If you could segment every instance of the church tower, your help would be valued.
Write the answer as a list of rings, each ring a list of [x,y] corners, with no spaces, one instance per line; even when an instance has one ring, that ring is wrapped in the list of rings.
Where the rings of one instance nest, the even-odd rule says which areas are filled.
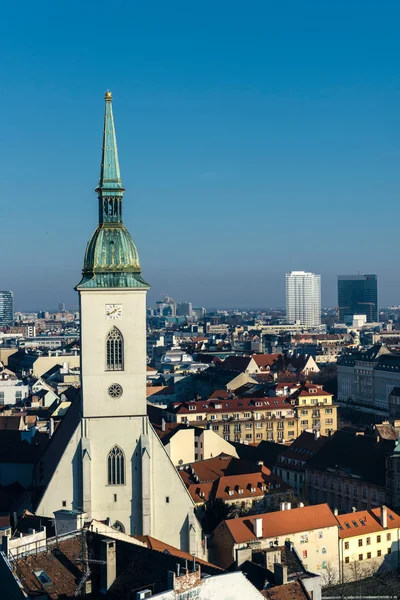
[[[146,293],[150,286],[142,278],[137,249],[131,236],[122,223],[122,206],[124,191],[121,179],[113,115],[111,91],[105,94],[105,109],[102,158],[99,183],[97,189],[99,223],[87,246],[84,263],[82,280],[77,287],[80,299],[81,336],[82,400],[83,418],[137,416],[146,414]]]
[[[120,172],[113,115],[111,91],[105,94],[105,109],[102,158],[99,183],[96,189],[98,196],[98,225],[87,245],[81,282],[76,287],[80,300],[81,338],[81,403],[74,402],[54,434],[36,475],[43,492],[33,509],[39,515],[51,517],[54,511],[64,508],[82,511],[90,518],[101,520],[109,518],[114,527],[127,533],[149,535],[203,558],[202,530],[194,514],[194,503],[147,417],[146,404],[146,294],[149,286],[142,277],[137,249],[122,220],[122,203],[124,192]]]

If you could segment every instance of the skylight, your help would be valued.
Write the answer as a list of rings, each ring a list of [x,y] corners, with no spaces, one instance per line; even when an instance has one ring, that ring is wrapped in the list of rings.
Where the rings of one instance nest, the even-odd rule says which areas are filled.
[[[354,520],[352,522],[355,527],[358,527],[358,523]]]
[[[345,522],[345,524],[347,528],[351,528],[351,525],[347,522]]]

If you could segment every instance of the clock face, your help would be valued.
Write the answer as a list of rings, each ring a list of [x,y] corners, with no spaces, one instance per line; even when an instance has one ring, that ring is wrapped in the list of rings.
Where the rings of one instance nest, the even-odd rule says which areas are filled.
[[[122,316],[122,305],[120,304],[107,304],[105,307],[106,316],[107,320],[113,320],[120,319]]]

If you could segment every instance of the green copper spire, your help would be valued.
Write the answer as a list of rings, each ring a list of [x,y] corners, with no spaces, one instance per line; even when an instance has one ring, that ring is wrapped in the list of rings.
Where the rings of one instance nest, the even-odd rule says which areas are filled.
[[[82,274],[82,279],[76,289],[95,288],[147,288],[150,286],[142,279],[138,253],[136,247],[131,236],[122,223],[122,200],[125,189],[122,184],[118,159],[118,155],[112,107],[112,94],[108,90],[105,95],[105,108],[102,159],[99,184],[96,189],[99,203],[99,223],[87,246]]]
[[[116,192],[124,190],[121,179],[116,138],[112,105],[112,94],[108,90],[105,95],[105,107],[104,124],[103,141],[102,158],[99,185],[95,190],[99,193],[112,190]]]

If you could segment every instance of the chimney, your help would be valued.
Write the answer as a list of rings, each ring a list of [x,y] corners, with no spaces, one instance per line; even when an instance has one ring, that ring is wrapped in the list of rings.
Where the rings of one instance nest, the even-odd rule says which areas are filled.
[[[336,507],[334,510],[334,516],[338,516],[338,510]]]
[[[291,510],[291,504],[290,502],[286,502],[285,505],[285,510]]]
[[[49,438],[51,438],[53,436],[54,432],[54,419],[52,418],[50,418],[49,423]]]
[[[352,508],[352,512],[355,513],[357,511],[356,507],[353,506]]]
[[[106,594],[108,590],[111,586],[115,580],[116,576],[116,541],[112,539],[103,539],[101,545],[101,558],[104,562],[104,564],[101,564],[101,570],[100,574],[101,584],[100,593]]]
[[[257,538],[261,538],[263,537],[262,524],[262,518],[255,518],[254,521],[254,531],[255,535]]]
[[[387,527],[387,507],[384,505],[382,505],[380,511],[380,519],[382,527],[386,529]]]
[[[304,506],[304,503],[303,502],[299,502],[299,503],[298,507],[301,508],[305,507]]]
[[[316,442],[320,437],[320,432],[319,430],[315,430],[314,433],[314,438]]]
[[[164,418],[162,418],[161,423],[161,429],[164,433],[166,429],[166,422]]]
[[[281,502],[280,505],[280,510],[283,511],[284,511],[286,507],[286,503],[285,502]]]
[[[274,563],[274,575],[275,583],[277,586],[282,585],[286,585],[288,581],[288,567],[279,563]]]

